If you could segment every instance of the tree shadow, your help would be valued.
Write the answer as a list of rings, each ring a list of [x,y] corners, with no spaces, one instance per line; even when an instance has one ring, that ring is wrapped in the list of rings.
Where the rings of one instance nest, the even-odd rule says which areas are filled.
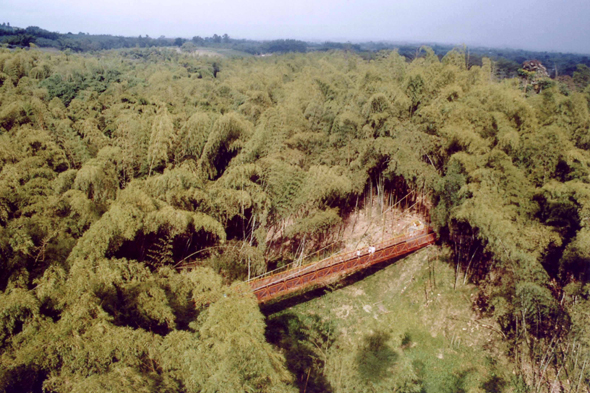
[[[476,370],[473,368],[469,368],[460,372],[454,372],[449,375],[447,382],[444,386],[444,392],[453,393],[467,393],[468,390],[466,386],[467,378],[471,373]]]
[[[493,393],[500,393],[504,392],[507,386],[507,382],[503,378],[498,375],[497,368],[497,360],[490,356],[489,355],[486,359],[488,363],[488,370],[490,374],[486,381],[481,384],[481,388],[486,392]]]
[[[271,343],[281,348],[285,355],[287,368],[296,378],[295,382],[301,392],[312,393],[331,393],[333,389],[323,374],[326,352],[333,343],[335,337],[331,322],[327,322],[314,315],[301,317],[291,313],[285,313],[267,320],[266,339]]]
[[[399,356],[387,343],[391,337],[389,333],[378,331],[364,337],[362,344],[358,351],[355,359],[360,377],[373,383],[377,383],[387,377],[389,368],[395,364]]]
[[[484,391],[490,393],[503,393],[507,385],[506,381],[500,377],[496,375],[492,374],[481,386]]]

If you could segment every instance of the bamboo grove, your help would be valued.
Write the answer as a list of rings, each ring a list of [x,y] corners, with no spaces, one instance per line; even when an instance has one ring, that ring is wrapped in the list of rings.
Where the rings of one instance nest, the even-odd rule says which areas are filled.
[[[394,50],[369,61],[347,52],[274,56],[265,58],[201,58],[153,48],[80,55],[21,50],[0,52],[0,385],[0,391],[84,392],[89,391],[255,391],[270,392],[297,391],[280,352],[264,340],[265,320],[242,281],[292,258],[303,239],[322,239],[350,213],[367,190],[378,183],[403,197],[410,190],[430,198],[432,221],[444,246],[452,249],[452,262],[482,288],[478,304],[499,323],[520,385],[540,390],[548,379],[590,383],[590,168],[590,88],[546,80],[538,93],[515,79],[498,80],[491,60],[467,69],[465,53],[455,50],[440,59],[427,47],[410,63]],[[278,256],[274,242],[292,244]]]

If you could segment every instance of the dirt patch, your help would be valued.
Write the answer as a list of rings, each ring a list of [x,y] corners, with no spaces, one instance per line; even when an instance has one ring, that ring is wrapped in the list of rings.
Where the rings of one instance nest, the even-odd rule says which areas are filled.
[[[339,231],[344,244],[344,250],[351,251],[370,247],[402,233],[415,221],[425,221],[424,217],[412,210],[403,210],[397,206],[384,207],[379,204],[373,204],[373,206],[358,210],[349,215],[344,221]]]
[[[357,297],[365,295],[365,292],[360,288],[352,287],[348,290],[353,297]]]
[[[332,310],[335,314],[337,318],[342,319],[346,319],[349,315],[352,310],[353,310],[353,306],[349,305],[343,305],[342,307],[336,308]]]
[[[180,48],[175,48],[175,49],[177,53],[181,53],[189,55],[196,57],[200,56],[213,57],[224,57],[222,54],[211,50],[201,49],[197,49],[193,51],[189,52],[185,52]]]
[[[198,56],[217,57],[223,57],[223,55],[219,53],[211,51],[199,49],[194,52],[193,53],[194,56]]]

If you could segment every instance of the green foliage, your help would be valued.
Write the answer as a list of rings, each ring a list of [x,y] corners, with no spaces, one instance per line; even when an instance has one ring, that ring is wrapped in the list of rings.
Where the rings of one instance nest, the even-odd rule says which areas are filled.
[[[342,222],[342,220],[338,213],[338,209],[326,209],[328,210],[315,212],[303,218],[288,230],[287,235],[291,237],[303,237],[308,235],[312,237],[319,235],[328,233],[330,229]]]
[[[562,274],[572,274],[586,282],[590,281],[590,256],[588,247],[590,244],[590,233],[589,228],[585,227],[578,232],[576,236],[567,246],[560,262],[561,264]]]
[[[236,390],[269,391],[291,391],[283,383],[290,379],[282,364],[282,357],[272,349],[271,345],[264,340],[264,324],[262,315],[258,312],[250,312],[258,307],[252,296],[240,296],[232,300],[230,295],[215,303],[207,312],[207,318],[199,330],[199,335],[203,348],[207,348],[207,352],[202,352],[203,367],[198,370],[195,379],[203,391]],[[239,286],[234,286],[228,290],[237,290]],[[247,291],[246,287],[241,283],[242,290]]]
[[[260,248],[254,247],[247,242],[230,241],[223,249],[221,255],[213,256],[209,262],[210,265],[229,282],[237,280],[244,280],[264,273],[266,266],[264,256]]]
[[[583,91],[590,83],[590,67],[584,64],[579,64],[576,71],[573,74],[573,80],[575,84],[579,91]]]
[[[238,116],[234,114],[230,114],[221,117],[215,122],[211,131],[203,148],[203,152],[199,162],[204,171],[210,179],[215,178],[224,170],[233,156],[243,147],[244,141],[251,133],[250,126]]]
[[[165,165],[168,160],[169,152],[173,144],[173,140],[172,140],[174,133],[173,125],[167,110],[164,106],[159,111],[153,122],[148,151],[149,171],[148,177],[150,176],[153,169],[155,169]]]
[[[183,160],[189,157],[196,159],[200,157],[208,137],[211,125],[211,120],[209,116],[203,113],[196,113],[190,117],[181,129],[179,133],[177,145],[178,147],[177,160]]]
[[[441,241],[456,246],[449,259],[481,286],[482,312],[496,317],[513,353],[527,352],[530,364],[519,367],[517,379],[531,385],[533,371],[552,341],[585,340],[584,313],[575,303],[587,301],[590,200],[589,99],[585,67],[579,67],[574,78],[578,92],[543,82],[539,94],[524,94],[518,80],[496,81],[495,74],[512,74],[512,64],[494,63],[455,49],[439,60],[440,48],[421,48],[409,63],[401,50],[368,60],[349,52],[293,54],[268,58],[212,59],[145,47],[172,42],[141,38],[140,48],[87,55],[14,50],[0,53],[0,363],[0,390],[81,391],[85,390],[288,391],[291,383],[280,354],[265,342],[263,320],[247,290],[232,283],[266,271],[273,240],[297,245],[327,237],[375,184],[402,199],[409,190],[427,198]],[[394,358],[401,351],[398,339],[376,331],[362,339],[346,357],[354,372],[341,384],[351,391],[420,390],[421,366]],[[302,336],[290,344],[306,356],[305,367],[320,367],[322,354],[303,342],[323,345],[330,341],[321,322],[290,321],[300,327],[287,327]],[[104,45],[127,46],[128,41],[105,43],[109,38],[50,37],[34,28],[29,34],[42,34],[76,51]],[[438,387],[453,391],[470,376],[453,372]],[[268,51],[301,50],[301,42],[268,42]],[[232,38],[217,36],[215,41],[195,40],[200,45],[234,45]],[[311,377],[321,385],[321,372]]]

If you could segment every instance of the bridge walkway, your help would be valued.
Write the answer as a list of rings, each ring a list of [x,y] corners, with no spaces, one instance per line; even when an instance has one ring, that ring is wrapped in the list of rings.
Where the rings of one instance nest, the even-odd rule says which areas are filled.
[[[301,266],[288,265],[247,281],[260,303],[264,303],[274,299],[305,290],[313,287],[325,285],[373,265],[405,255],[436,242],[436,235],[430,226],[422,229],[400,235],[371,247],[349,252],[341,253],[316,262]]]

